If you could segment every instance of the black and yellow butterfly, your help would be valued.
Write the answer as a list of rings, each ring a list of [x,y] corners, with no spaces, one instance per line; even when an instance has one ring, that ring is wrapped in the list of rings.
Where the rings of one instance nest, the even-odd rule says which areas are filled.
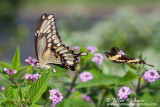
[[[62,44],[61,39],[56,27],[55,20],[54,16],[52,14],[46,15],[48,14],[43,14],[38,21],[35,34],[35,47],[37,59],[40,61],[37,64],[39,67],[48,69],[51,67],[47,64],[52,64],[57,65],[65,69],[68,69],[75,70],[75,68],[78,63],[78,57],[81,56],[86,56],[87,54],[88,53],[84,52],[76,54],[72,51],[74,50],[70,50],[69,47]]]
[[[154,67],[153,65],[148,64],[143,60],[138,59],[129,57],[123,54],[121,54],[120,50],[118,48],[114,47],[112,47],[110,51],[111,52],[105,52],[105,55],[112,61],[116,63],[120,63],[124,64],[125,63],[129,65],[134,68],[134,67],[129,64],[144,64]]]

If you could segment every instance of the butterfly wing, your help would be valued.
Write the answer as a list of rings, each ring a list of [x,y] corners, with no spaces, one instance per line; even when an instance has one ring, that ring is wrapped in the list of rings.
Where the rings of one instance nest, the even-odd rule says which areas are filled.
[[[70,69],[74,70],[76,65],[77,65],[78,61],[78,57],[84,55],[82,56],[86,56],[88,54],[84,52],[85,53],[73,54],[75,53],[66,46],[61,43],[60,35],[58,33],[55,22],[54,16],[52,14],[48,15],[47,14],[43,14],[40,18],[37,25],[35,36],[35,44],[36,54],[39,61],[40,62],[44,64],[54,64],[59,66],[63,68],[72,68]]]
[[[110,53],[115,54],[113,55],[119,54],[119,49],[116,47],[112,47],[110,51]]]
[[[133,58],[131,58],[127,56],[123,55],[120,56],[122,57],[120,57],[116,60],[112,62],[121,63],[131,63],[129,64],[133,63],[136,63],[141,60]]]
[[[52,15],[43,14],[40,18],[37,25],[35,36],[35,45],[36,53],[38,60],[42,61],[42,57],[47,50],[47,49],[51,49],[52,47],[56,47],[61,45],[61,40],[59,34],[58,34],[55,22],[54,16]]]
[[[65,69],[70,68],[71,70],[75,70],[75,68],[78,63],[78,57],[81,56],[85,56],[88,54],[86,52],[82,52],[82,53],[75,54],[73,50],[70,50],[68,46],[62,45],[61,46],[55,49],[53,49],[53,53],[54,51],[58,56],[59,58],[60,56],[62,64],[59,64],[57,65],[63,68],[67,68]],[[51,61],[50,63],[52,63]]]

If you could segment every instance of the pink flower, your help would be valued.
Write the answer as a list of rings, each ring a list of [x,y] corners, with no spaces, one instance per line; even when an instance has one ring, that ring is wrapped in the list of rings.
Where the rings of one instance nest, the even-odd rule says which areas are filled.
[[[103,58],[102,54],[98,53],[94,54],[94,57],[92,58],[92,62],[96,62],[98,64],[102,64],[103,62]]]
[[[10,75],[15,74],[18,72],[15,70],[4,68],[3,69],[6,73]]]
[[[4,91],[6,87],[4,86],[2,86],[1,90]]]
[[[87,101],[91,101],[91,98],[85,94],[83,94],[82,97]]]
[[[58,103],[62,102],[63,97],[62,93],[60,93],[59,89],[51,89],[53,90],[49,90],[50,94],[49,100],[50,99],[54,102],[51,104],[60,104]]]
[[[35,59],[29,56],[28,55],[28,59],[25,59],[25,63],[26,61],[29,65],[34,66],[35,66],[38,61],[38,60]]]
[[[119,52],[120,55],[125,55],[125,54],[121,49]]]
[[[159,79],[160,77],[159,73],[155,70],[149,70],[145,72],[143,76],[144,79],[150,81],[148,82],[152,83]]]
[[[92,74],[93,73],[87,72],[89,71],[85,71],[83,72],[79,75],[80,79],[82,82],[86,82],[93,79],[94,78]]]
[[[72,50],[77,51],[79,51],[80,48],[78,46],[74,46],[73,45]]]
[[[85,48],[91,52],[89,53],[93,53],[99,50],[95,47],[93,46],[87,46],[87,48]]]
[[[33,82],[39,78],[41,77],[41,75],[37,73],[38,74],[33,74],[33,75],[28,73],[28,74],[25,75],[25,80],[32,81]]]
[[[121,99],[127,99],[128,98],[128,94],[129,95],[134,91],[128,87],[124,86],[122,86],[118,91],[118,97]]]

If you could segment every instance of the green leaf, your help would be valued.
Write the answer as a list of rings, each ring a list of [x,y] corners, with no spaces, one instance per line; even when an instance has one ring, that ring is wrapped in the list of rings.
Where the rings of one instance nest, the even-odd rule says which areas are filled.
[[[100,70],[92,69],[88,71],[91,72],[94,77],[94,78],[98,78],[103,76],[102,72]]]
[[[54,77],[70,77],[66,74],[62,73],[56,73],[58,72],[54,73],[51,75]]]
[[[92,101],[88,102],[86,101],[82,98],[82,94],[80,93],[76,93],[78,92],[72,94],[77,94],[73,97],[70,97],[66,99],[63,99],[63,102],[58,105],[55,106],[57,107],[95,107],[95,105]]]
[[[5,90],[5,97],[9,99],[16,100],[20,101],[20,99],[18,91],[18,87],[13,85],[9,85],[11,86],[7,86]]]
[[[8,104],[5,106],[10,107],[16,107],[15,104]]]
[[[0,105],[5,104],[14,104],[14,101],[11,100],[7,98],[0,98]]]
[[[7,99],[5,98],[0,98],[0,104],[1,104],[7,101]]]
[[[15,54],[12,60],[12,69],[14,70],[18,70],[20,66],[20,54],[19,47],[17,47]]]
[[[22,95],[23,99],[26,95],[31,86],[32,85],[28,85],[28,86],[21,88]]]
[[[129,82],[135,80],[139,78],[139,76],[138,76],[134,73],[130,71],[129,71],[120,79],[119,83],[125,82]]]
[[[23,70],[27,69],[28,65],[26,66],[24,66],[19,69],[15,75],[16,76],[18,76]]]
[[[6,68],[11,69],[12,67],[12,65],[6,62],[4,62],[0,61],[0,65],[2,68]]]
[[[51,73],[51,76],[54,77],[69,77],[67,73],[68,73],[68,71],[59,67],[53,67],[57,70],[56,71],[55,73]],[[37,74],[38,73],[41,73],[43,75],[44,73],[45,75],[48,70],[42,69],[36,69]],[[52,72],[52,71],[53,70],[49,71]]]
[[[146,91],[142,97],[144,101],[144,102],[149,103],[156,103],[156,101],[155,97],[150,94],[149,89],[147,92]]]
[[[160,79],[158,80],[153,83],[149,84],[149,88],[154,89],[152,88],[156,89],[160,89]]]
[[[54,67],[56,71],[55,73],[52,73],[52,76],[55,77],[69,77],[68,74],[68,70],[64,69],[63,69],[59,67],[54,66]]]
[[[33,104],[37,102],[41,96],[45,91],[47,88],[47,86],[50,80],[51,74],[50,73],[52,72],[50,72],[48,73],[44,75],[43,75],[33,83],[32,84],[27,94],[26,93],[26,98],[31,100],[32,105]]]
[[[84,83],[81,83],[75,87],[76,89],[80,88],[93,87],[102,86],[106,86],[115,84],[119,81],[119,77],[118,76],[114,76],[110,75],[111,76],[107,76],[103,77],[105,76],[98,78],[96,78]]]

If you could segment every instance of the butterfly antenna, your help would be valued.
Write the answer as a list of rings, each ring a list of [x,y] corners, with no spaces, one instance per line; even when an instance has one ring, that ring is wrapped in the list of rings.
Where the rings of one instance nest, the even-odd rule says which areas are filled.
[[[154,67],[154,65],[148,64],[146,62],[146,65],[153,67]]]

